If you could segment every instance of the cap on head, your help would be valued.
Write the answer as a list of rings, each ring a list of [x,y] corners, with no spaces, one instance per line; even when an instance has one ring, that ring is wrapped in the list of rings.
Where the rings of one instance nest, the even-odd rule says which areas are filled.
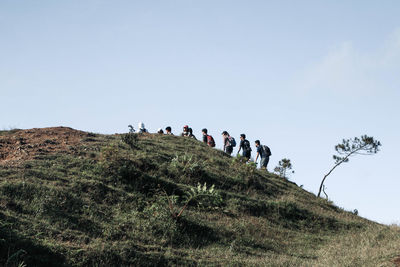
[[[182,128],[184,129],[188,129],[189,128],[188,125],[186,125]]]

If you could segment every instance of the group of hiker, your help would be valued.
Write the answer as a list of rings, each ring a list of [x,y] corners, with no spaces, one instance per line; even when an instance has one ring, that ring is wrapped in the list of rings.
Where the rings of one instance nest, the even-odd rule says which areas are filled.
[[[256,139],[255,143],[256,151],[256,155],[255,162],[257,163],[258,158],[260,157],[260,168],[266,170],[269,162],[269,158],[271,155],[271,151],[269,147],[265,145],[261,145],[260,141]],[[242,151],[242,157],[246,159],[246,161],[250,161],[252,149],[250,143],[246,138],[246,134],[240,134],[240,140],[238,154]],[[227,131],[223,131],[221,135],[223,139],[223,150],[226,154],[231,155],[233,151],[233,148],[237,146],[235,138],[231,137]],[[205,127],[202,131],[202,142],[206,143],[209,147],[215,147],[215,141],[213,137],[207,133],[209,132]],[[187,125],[185,125],[182,132],[180,136],[191,138],[198,140],[193,134],[193,130]],[[174,135],[172,132],[172,128],[169,126],[165,128],[165,132],[161,127],[157,131],[158,134]],[[137,133],[148,133],[148,131],[145,127],[144,123],[140,122],[138,125],[138,129]]]

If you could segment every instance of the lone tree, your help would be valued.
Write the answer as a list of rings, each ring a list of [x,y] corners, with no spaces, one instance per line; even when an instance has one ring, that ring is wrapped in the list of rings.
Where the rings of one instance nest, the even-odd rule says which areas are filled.
[[[274,170],[281,178],[287,178],[286,173],[292,169],[292,164],[290,160],[285,158],[281,160],[280,160],[278,164],[279,165],[275,167]],[[294,173],[294,171],[291,171],[291,173]]]
[[[381,146],[381,143],[373,138],[366,135],[364,135],[360,138],[356,137],[352,139],[346,139],[348,140],[343,139],[342,143],[335,146],[335,149],[338,155],[333,155],[333,159],[335,160],[335,165],[324,177],[319,188],[318,197],[320,197],[321,192],[323,188],[325,180],[333,171],[336,168],[343,163],[349,161],[349,156],[360,155],[371,155],[376,154],[379,150],[379,146]]]

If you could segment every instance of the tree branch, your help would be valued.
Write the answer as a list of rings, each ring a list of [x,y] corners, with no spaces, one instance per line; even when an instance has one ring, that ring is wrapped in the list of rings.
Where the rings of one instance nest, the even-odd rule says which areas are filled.
[[[369,144],[363,144],[365,145],[361,146],[355,150],[352,151],[345,157],[336,164],[324,177],[319,188],[318,197],[320,197],[320,196],[324,182],[326,179],[333,171],[335,169],[344,162],[346,162],[349,157],[355,153],[356,153],[360,150],[367,146]]]
[[[323,192],[325,195],[327,200],[328,198],[328,196],[326,192],[325,193],[325,188],[326,188],[324,184],[323,186]]]

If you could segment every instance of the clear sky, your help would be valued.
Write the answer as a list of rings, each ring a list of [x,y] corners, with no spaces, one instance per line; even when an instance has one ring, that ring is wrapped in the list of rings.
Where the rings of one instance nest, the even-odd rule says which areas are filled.
[[[381,141],[383,145],[378,155],[355,157],[338,168],[326,181],[328,197],[345,210],[358,209],[360,215],[382,223],[400,223],[399,202],[400,177],[397,170],[399,146],[400,81],[400,1],[335,1],[284,1],[192,1],[188,0],[154,1],[124,1],[80,0],[62,1],[0,0],[0,129],[63,126],[100,133],[128,132],[127,125],[143,121],[151,132],[170,124],[177,135],[184,124],[189,124],[199,138],[205,126],[216,140],[218,148],[222,147],[221,132],[225,129],[238,139],[245,132],[253,145],[255,138],[270,146],[273,154],[269,166],[270,171],[284,157],[290,158],[296,172],[290,179],[307,190],[316,193],[323,175],[333,166],[334,146],[343,139],[368,134]]]

